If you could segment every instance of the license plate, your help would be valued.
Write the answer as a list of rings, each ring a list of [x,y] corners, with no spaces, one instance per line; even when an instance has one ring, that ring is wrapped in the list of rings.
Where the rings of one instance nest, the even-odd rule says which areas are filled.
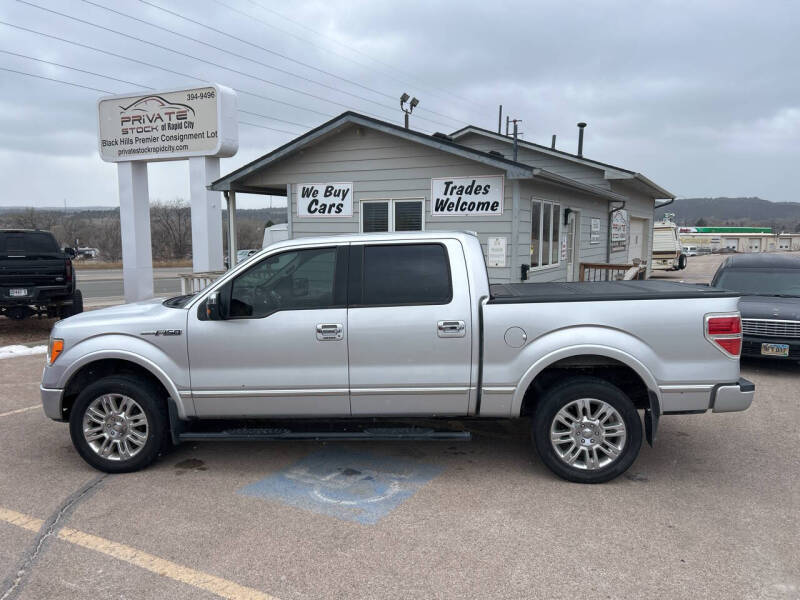
[[[24,297],[28,295],[28,290],[25,288],[11,288],[9,291],[9,295],[12,297]]]
[[[789,344],[762,343],[761,348],[761,354],[764,355],[770,356],[789,357]]]

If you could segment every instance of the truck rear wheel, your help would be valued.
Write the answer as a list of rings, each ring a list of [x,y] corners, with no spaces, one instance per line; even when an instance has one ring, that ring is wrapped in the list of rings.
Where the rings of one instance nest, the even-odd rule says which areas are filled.
[[[71,410],[70,419],[70,433],[74,446],[83,459],[96,469],[110,473],[132,472],[141,469],[153,462],[164,447],[168,431],[166,409],[156,387],[131,376],[107,376],[86,387],[78,396]]]
[[[677,269],[679,270],[683,270],[687,267],[688,259],[686,255],[685,254],[681,254],[678,260],[678,264]]]
[[[638,456],[642,440],[642,425],[637,411],[632,402],[624,392],[607,381],[592,377],[577,377],[553,387],[546,392],[539,402],[533,419],[532,430],[534,444],[539,455],[549,469],[563,478],[577,483],[599,483],[611,480],[626,471]]]

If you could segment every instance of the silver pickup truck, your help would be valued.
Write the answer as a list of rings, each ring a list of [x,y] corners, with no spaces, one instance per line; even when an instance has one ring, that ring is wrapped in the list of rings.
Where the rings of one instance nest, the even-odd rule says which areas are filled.
[[[618,476],[633,464],[644,436],[652,445],[661,415],[745,410],[753,399],[754,385],[738,376],[742,334],[737,295],[714,287],[658,281],[489,285],[480,240],[472,234],[427,232],[305,238],[279,242],[254,255],[198,294],[136,303],[73,316],[55,324],[40,389],[45,413],[52,419],[69,422],[73,443],[85,461],[105,472],[133,471],[149,465],[167,444],[188,440],[465,439],[470,433],[442,426],[456,420],[530,418],[533,443],[543,462],[558,475],[575,482],[603,482]]]

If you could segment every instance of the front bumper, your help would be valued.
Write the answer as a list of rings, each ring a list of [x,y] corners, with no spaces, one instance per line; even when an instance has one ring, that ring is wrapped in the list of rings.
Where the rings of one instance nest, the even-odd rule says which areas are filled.
[[[63,390],[59,389],[51,389],[40,386],[40,394],[45,415],[50,418],[57,421],[65,421],[62,409],[62,402]]]
[[[800,339],[796,338],[781,338],[752,336],[744,334],[743,338],[742,355],[745,356],[769,358],[781,360],[800,360]],[[789,355],[786,357],[773,356],[761,354],[762,343],[781,344],[787,344],[789,347]]]
[[[746,410],[751,405],[755,391],[755,384],[741,377],[736,384],[718,386],[715,390],[712,400],[712,408],[713,412],[730,412]]]

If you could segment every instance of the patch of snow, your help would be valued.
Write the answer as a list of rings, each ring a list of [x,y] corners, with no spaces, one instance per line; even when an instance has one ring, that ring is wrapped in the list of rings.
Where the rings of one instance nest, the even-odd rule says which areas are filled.
[[[22,356],[39,354],[43,354],[47,352],[47,345],[41,345],[31,347],[23,345],[10,345],[0,347],[0,359],[12,358]]]

